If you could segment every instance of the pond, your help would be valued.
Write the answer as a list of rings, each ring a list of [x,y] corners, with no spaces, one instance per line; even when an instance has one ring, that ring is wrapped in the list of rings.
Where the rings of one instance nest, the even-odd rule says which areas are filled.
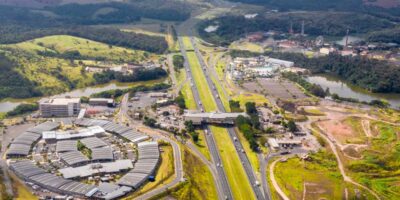
[[[335,76],[324,74],[319,74],[317,75],[313,75],[306,78],[309,82],[321,85],[324,89],[329,88],[330,92],[338,94],[340,97],[353,98],[362,101],[370,102],[372,100],[383,99],[389,102],[393,108],[400,108],[400,94],[390,93],[373,93],[345,81]]]

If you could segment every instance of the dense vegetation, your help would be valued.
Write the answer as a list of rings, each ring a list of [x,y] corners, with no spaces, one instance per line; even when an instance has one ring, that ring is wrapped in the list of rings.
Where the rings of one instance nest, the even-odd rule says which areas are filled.
[[[6,115],[7,117],[11,117],[27,113],[35,111],[39,109],[39,105],[35,103],[36,104],[21,104],[19,105],[11,111],[7,112]]]
[[[91,97],[104,98],[116,98],[121,96],[126,93],[130,93],[131,95],[137,92],[152,91],[156,91],[163,90],[167,89],[171,87],[171,85],[163,83],[158,83],[160,84],[155,84],[150,86],[142,85],[137,86],[126,89],[118,89],[105,91],[98,93],[92,94]]]
[[[157,68],[149,69],[145,69],[143,68],[134,70],[134,72],[126,75],[121,72],[120,72],[109,70],[100,73],[96,73],[93,75],[93,79],[94,77],[96,83],[100,84],[103,83],[107,83],[113,80],[116,80],[120,82],[128,82],[145,81],[157,79],[163,77],[167,76],[167,72],[163,69],[158,67]]]
[[[229,105],[231,113],[232,112],[243,112],[243,111],[240,106],[240,102],[238,101],[233,100],[229,100]]]
[[[184,57],[181,55],[174,55],[173,58],[173,63],[175,71],[180,72],[178,71],[184,67]]]
[[[259,121],[258,112],[256,108],[256,106],[254,102],[247,102],[245,105],[246,109],[246,113],[250,116],[249,117],[245,117],[241,115],[236,119],[236,124],[241,133],[243,133],[245,138],[249,142],[251,150],[255,151],[255,152],[259,150],[259,145],[256,140],[256,135],[259,130],[260,125]]]
[[[331,54],[327,56],[315,58],[308,58],[302,54],[284,53],[269,53],[271,57],[290,60],[296,63],[298,66],[309,69],[313,73],[325,73],[327,72],[332,73],[355,85],[359,86],[374,92],[380,92],[387,93],[391,92],[400,93],[400,72],[400,68],[383,61],[371,59],[359,56],[349,57],[351,56],[343,56],[336,54]]]
[[[0,53],[0,98],[12,97],[13,98],[25,98],[29,97],[40,96],[42,93],[35,88],[35,84],[28,80],[19,73],[15,68],[15,63],[7,58],[6,56]]]
[[[237,40],[249,33],[259,31],[276,31],[287,32],[291,22],[293,25],[293,31],[300,34],[302,21],[305,23],[305,33],[314,36],[322,35],[333,36],[345,36],[347,29],[353,34],[367,33],[372,31],[390,28],[394,26],[390,21],[365,14],[342,12],[290,12],[288,13],[272,13],[264,15],[259,15],[252,19],[248,19],[243,16],[232,15],[224,16],[202,22],[199,26],[199,32],[201,36],[210,42],[221,45],[228,45],[233,41]],[[204,29],[211,25],[218,25],[218,29],[216,31],[208,33]]]
[[[371,42],[377,42],[392,43],[396,43],[400,44],[400,28],[394,28],[392,29],[386,29],[370,33],[367,37],[367,40]]]

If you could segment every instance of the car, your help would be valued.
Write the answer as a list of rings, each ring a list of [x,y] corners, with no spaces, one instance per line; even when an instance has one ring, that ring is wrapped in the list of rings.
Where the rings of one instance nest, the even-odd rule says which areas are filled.
[[[283,151],[279,153],[282,155],[290,154],[290,151]]]
[[[232,138],[235,140],[233,141],[237,141],[238,140],[237,137]]]

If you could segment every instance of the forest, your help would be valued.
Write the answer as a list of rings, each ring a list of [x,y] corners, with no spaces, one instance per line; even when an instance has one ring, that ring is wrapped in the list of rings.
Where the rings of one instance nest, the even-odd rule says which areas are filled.
[[[96,84],[100,84],[107,83],[113,80],[116,80],[120,82],[128,82],[145,81],[157,79],[167,76],[167,72],[164,69],[160,68],[156,68],[152,69],[136,69],[133,73],[128,75],[124,75],[123,73],[109,70],[100,73],[96,73],[92,76],[95,80]]]
[[[305,33],[312,36],[317,36],[321,35],[328,36],[345,36],[347,28],[351,34],[362,34],[372,32],[376,30],[380,30],[394,27],[393,23],[388,20],[375,17],[367,14],[340,12],[288,12],[286,13],[271,13],[264,15],[266,16],[259,15],[252,19],[248,19],[243,16],[233,15],[229,15],[202,22],[198,27],[199,34],[209,42],[221,45],[228,45],[232,42],[239,39],[249,33],[260,31],[273,31],[288,32],[291,22],[295,33],[300,33],[302,20],[305,24]],[[218,29],[216,31],[208,33],[204,29],[211,25],[218,25]]]

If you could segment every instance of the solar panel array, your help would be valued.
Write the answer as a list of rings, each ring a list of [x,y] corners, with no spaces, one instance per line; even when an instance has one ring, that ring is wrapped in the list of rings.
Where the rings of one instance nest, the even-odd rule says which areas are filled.
[[[160,156],[159,150],[157,142],[143,142],[138,144],[138,151],[139,157],[133,169],[119,180],[116,184],[132,187],[136,189],[147,180],[149,176],[155,172]]]
[[[29,153],[32,145],[40,139],[43,131],[49,131],[55,129],[59,126],[59,123],[53,122],[45,122],[27,130],[27,132],[25,132],[20,135],[13,140],[6,154],[7,159],[8,158],[13,157],[26,157]]]
[[[44,170],[36,166],[32,161],[28,160],[23,160],[10,164],[10,169],[14,171],[21,179],[31,182],[44,188],[52,191],[58,193],[77,195],[89,197],[93,195],[98,191],[97,187],[95,186],[82,183],[70,180],[68,180],[50,173],[45,172]]]

